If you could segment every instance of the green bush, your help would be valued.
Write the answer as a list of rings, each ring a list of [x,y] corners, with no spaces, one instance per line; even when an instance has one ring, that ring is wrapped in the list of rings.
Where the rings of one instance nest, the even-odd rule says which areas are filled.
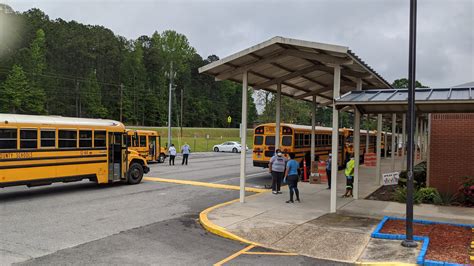
[[[422,202],[425,203],[435,203],[435,200],[438,200],[440,196],[438,191],[436,188],[428,187],[426,188],[422,188],[418,190],[418,192]]]
[[[415,166],[413,170],[414,174],[414,186],[417,190],[418,189],[426,187],[426,162],[422,162]],[[399,177],[398,185],[401,187],[406,187],[407,177],[407,171],[401,171]]]
[[[467,176],[462,179],[464,179],[460,187],[459,188],[459,192],[461,199],[461,201],[464,205],[469,206],[473,206],[474,204],[474,177],[471,177]]]
[[[400,187],[396,189],[394,195],[394,200],[401,203],[406,203],[407,197],[407,191],[406,187]],[[413,200],[414,204],[418,204],[422,203],[422,196],[419,190],[415,190],[413,196]]]
[[[438,195],[434,197],[433,203],[437,205],[452,205],[458,201],[458,197],[457,194],[447,193],[438,193]]]

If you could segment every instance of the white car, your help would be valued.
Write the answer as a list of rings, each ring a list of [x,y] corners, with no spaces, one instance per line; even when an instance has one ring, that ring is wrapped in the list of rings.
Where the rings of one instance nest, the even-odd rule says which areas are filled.
[[[242,148],[240,143],[232,141],[228,141],[221,144],[215,145],[213,147],[213,151],[216,152],[235,152],[233,153],[241,152]],[[246,147],[246,151],[248,151],[248,147]]]

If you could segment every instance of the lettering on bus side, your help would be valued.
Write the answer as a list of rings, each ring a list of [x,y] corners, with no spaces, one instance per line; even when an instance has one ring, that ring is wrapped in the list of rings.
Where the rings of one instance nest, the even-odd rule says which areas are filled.
[[[33,153],[31,152],[15,152],[11,153],[0,153],[0,159],[24,159],[31,158],[33,157]]]

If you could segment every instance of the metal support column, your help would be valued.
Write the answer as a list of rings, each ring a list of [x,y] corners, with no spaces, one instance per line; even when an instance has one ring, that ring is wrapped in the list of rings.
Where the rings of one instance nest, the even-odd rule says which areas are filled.
[[[281,130],[280,131],[281,113],[281,83],[278,83],[277,86],[276,103],[276,116],[275,135],[275,150],[280,148]]]
[[[243,75],[242,84],[242,105],[241,128],[241,144],[243,148],[241,153],[240,166],[240,196],[239,198],[241,203],[245,203],[245,191],[246,159],[246,154],[245,149],[246,145],[247,127],[247,103],[248,81],[248,71],[244,71]]]
[[[354,199],[358,199],[359,197],[359,176],[360,154],[360,125],[361,115],[358,109],[354,107],[354,140],[353,138],[354,144],[354,155],[353,153],[355,163],[354,168],[354,182],[353,193]],[[361,89],[362,91],[362,79],[358,77],[357,81],[357,85],[356,90],[360,91]]]
[[[369,153],[370,133],[369,135],[370,128],[369,126],[370,116],[371,115],[367,114],[367,121],[366,119],[367,123],[366,130],[367,130],[366,135],[366,146],[365,153]]]
[[[377,130],[376,149],[376,179],[378,183],[378,184],[382,184],[381,167],[381,152],[382,124],[382,114],[378,114],[377,117]]]
[[[332,113],[333,111],[332,128],[332,152],[331,175],[330,209],[331,214],[336,212],[337,188],[338,163],[339,155],[338,149],[339,121],[339,115],[333,100],[333,108]],[[340,94],[340,88],[341,68],[338,64],[334,66],[333,99],[339,98]]]
[[[391,171],[393,172],[395,169],[395,163],[396,145],[396,113],[392,114],[392,132],[391,151]]]
[[[402,117],[402,169],[406,169],[406,132],[406,114],[404,113]]]
[[[406,209],[406,239],[402,242],[402,246],[407,247],[415,247],[419,244],[413,239],[413,199],[414,187],[413,172],[414,162],[413,153],[414,149],[413,147],[414,143],[413,139],[414,123],[414,118],[416,117],[415,100],[416,70],[416,28],[417,0],[410,0],[410,20],[409,43],[409,56],[408,101],[408,149],[407,168],[408,166]]]
[[[316,96],[314,95],[312,100],[313,100],[312,104],[313,104],[312,108],[311,125],[311,162],[310,166],[315,160],[315,133],[316,119],[317,101]]]

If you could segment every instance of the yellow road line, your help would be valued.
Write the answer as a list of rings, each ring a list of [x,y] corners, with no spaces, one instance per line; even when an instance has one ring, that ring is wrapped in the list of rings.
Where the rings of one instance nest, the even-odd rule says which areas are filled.
[[[170,179],[166,178],[150,177],[144,177],[144,180],[148,181],[159,182],[173,183],[177,184],[190,185],[206,187],[222,189],[235,190],[240,190],[239,186],[220,184],[203,182],[186,180]],[[245,191],[258,193],[265,192],[269,191],[270,190],[255,188],[249,187],[245,187]]]
[[[248,251],[243,253],[243,254],[250,255],[268,255],[285,256],[296,256],[300,255],[296,253],[292,253],[276,252],[252,252]]]
[[[250,250],[256,246],[254,245],[250,245],[241,250],[220,261],[214,264],[214,266],[220,266],[229,261],[234,259],[242,254],[247,251]]]

